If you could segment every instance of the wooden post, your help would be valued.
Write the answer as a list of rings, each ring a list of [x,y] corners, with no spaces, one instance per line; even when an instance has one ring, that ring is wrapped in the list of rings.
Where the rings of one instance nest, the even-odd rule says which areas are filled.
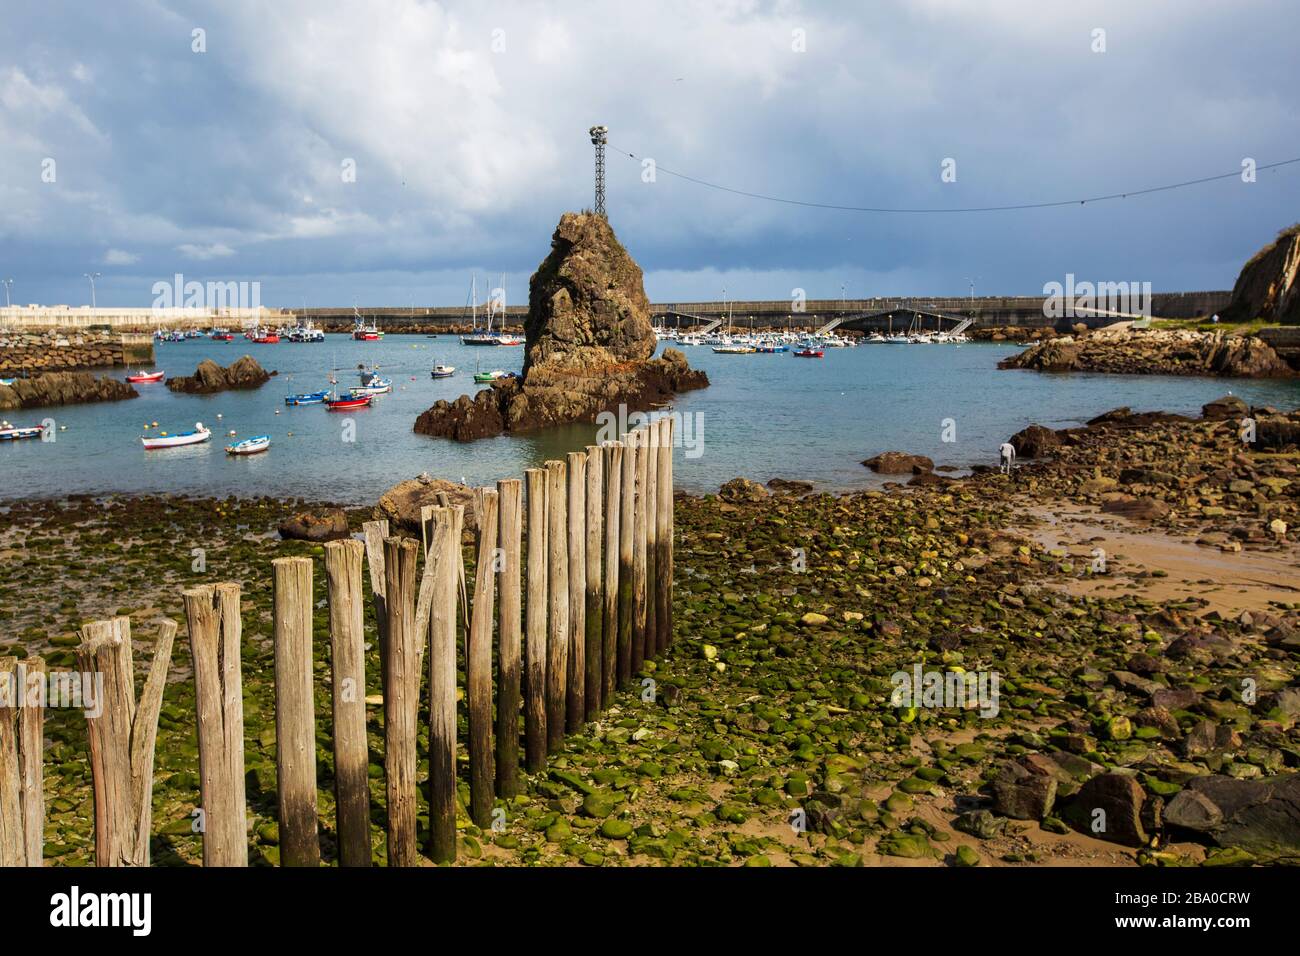
[[[602,450],[605,476],[604,559],[602,642],[602,705],[607,708],[612,703],[618,671],[619,595],[620,500],[622,491],[623,445],[618,442],[607,444]]]
[[[386,690],[384,701],[385,770],[387,807],[387,856],[389,867],[417,866],[416,820],[417,718],[419,698],[418,644],[422,637],[415,630],[415,572],[419,546],[409,538],[390,537],[383,542],[385,627],[388,640]]]
[[[162,621],[151,665],[138,704],[135,698],[130,619],[123,617],[86,624],[80,632],[82,642],[76,650],[82,674],[102,683],[97,715],[86,714],[94,795],[96,862],[97,866],[148,866],[154,755],[158,719],[176,628],[174,621]]]
[[[673,508],[673,493],[671,472],[672,448],[672,417],[667,417],[658,422],[660,445],[657,458],[656,507],[655,519],[657,548],[655,568],[656,622],[656,648],[659,653],[665,652],[671,642],[671,559],[672,543],[671,516]]]
[[[622,443],[624,448],[620,486],[618,597],[618,685],[623,688],[630,682],[632,671],[633,598],[633,562],[634,550],[636,449],[637,437],[635,432],[624,434]]]
[[[241,653],[242,629],[240,585],[225,583],[212,587],[206,586],[182,592],[194,673],[199,756],[201,802],[203,813],[203,855],[205,867],[247,867],[248,851],[245,791]]]
[[[665,621],[667,642],[670,646],[675,637],[673,601],[674,585],[674,571],[675,501],[673,493],[674,487],[674,463],[672,451],[675,443],[676,420],[669,416],[666,429],[668,453],[666,457],[667,486],[668,492],[666,504],[667,543],[667,594],[665,599],[666,613]]]
[[[566,725],[565,716],[567,696],[567,671],[569,636],[568,547],[566,469],[564,462],[551,460],[547,465],[548,543],[548,599],[549,607],[547,685],[547,720],[548,752],[554,752],[561,746]]]
[[[478,543],[471,623],[466,636],[466,700],[468,712],[468,751],[470,767],[470,817],[479,828],[490,827],[494,802],[494,773],[492,743],[492,637],[495,612],[494,587],[498,525],[498,493],[493,488],[476,488],[474,501]]]
[[[646,551],[645,648],[644,657],[647,661],[657,656],[659,650],[657,642],[657,613],[658,601],[656,588],[657,582],[657,489],[659,446],[657,421],[653,421],[644,426],[645,438],[644,450],[647,457],[645,466],[646,480]]]
[[[569,609],[569,650],[567,666],[566,717],[566,728],[569,733],[576,733],[581,729],[585,715],[586,647],[586,536],[585,476],[586,455],[582,452],[569,452],[567,456],[567,556],[569,583],[568,593]]]
[[[545,769],[547,757],[547,738],[546,680],[548,655],[547,638],[548,613],[547,604],[548,572],[547,521],[549,510],[547,502],[547,472],[543,469],[527,469],[525,473],[527,489],[528,529],[526,628],[525,735],[526,764],[529,771],[535,773]]]
[[[387,699],[387,639],[386,632],[387,618],[384,602],[385,574],[383,541],[387,539],[389,531],[388,520],[364,522],[363,527],[367,561],[380,655],[381,694]]]
[[[430,856],[436,863],[451,862],[456,858],[456,747],[457,737],[456,708],[456,641],[463,505],[436,509],[434,515],[434,533],[430,556],[434,563],[434,594],[429,636],[430,644],[428,658],[430,694],[429,774],[429,804]]]
[[[0,867],[39,867],[43,865],[44,800],[43,795],[43,731],[46,679],[46,665],[42,658],[0,658],[0,726]],[[39,694],[34,694],[31,687],[39,682]]]
[[[312,650],[312,613],[314,604],[312,585],[312,561],[307,557],[274,558],[274,645],[277,778],[281,863],[285,866],[318,867],[320,859],[317,831],[317,805]]]
[[[500,558],[498,584],[498,671],[496,735],[496,790],[501,799],[510,800],[518,794],[520,684],[521,680],[521,610],[522,482],[518,479],[502,479],[497,484],[499,510],[498,543]]]
[[[599,446],[587,446],[586,454],[585,522],[586,526],[585,559],[585,720],[595,721],[604,707],[602,676],[603,586],[601,556],[602,544],[603,484],[603,453]]]
[[[647,532],[646,524],[648,497],[647,489],[648,447],[648,431],[642,426],[636,430],[634,525],[631,668],[634,675],[639,672],[646,657],[647,588]]]
[[[324,560],[327,579],[331,649],[333,739],[335,766],[336,823],[340,865],[346,867],[369,867],[372,862],[370,831],[370,804],[365,701],[364,612],[362,590],[363,544],[355,539],[327,542],[324,547]]]

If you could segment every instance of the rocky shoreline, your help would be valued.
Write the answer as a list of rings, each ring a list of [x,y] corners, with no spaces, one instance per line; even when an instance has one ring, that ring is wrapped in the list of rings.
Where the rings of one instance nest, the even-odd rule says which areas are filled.
[[[1077,371],[1128,374],[1204,375],[1232,377],[1272,378],[1293,377],[1298,373],[1266,343],[1257,337],[1226,332],[1203,332],[1188,330],[1107,329],[1046,340],[1000,362],[999,369],[1025,369],[1049,372]]]
[[[1104,563],[1034,541],[1035,513],[1151,498],[1167,506],[1147,516],[1112,510],[1105,520],[1191,541],[1206,554],[1240,562],[1257,553],[1295,558],[1300,462],[1294,441],[1270,448],[1241,442],[1236,408],[1214,404],[1201,419],[1117,410],[1083,428],[1051,433],[1057,442],[1008,477],[995,472],[839,496],[815,493],[798,481],[735,484],[735,494],[677,497],[677,645],[637,677],[655,681],[653,700],[622,692],[608,719],[568,738],[548,773],[529,777],[501,832],[485,832],[462,820],[460,858],[465,864],[710,865],[1025,865],[1239,864],[1300,861],[1296,771],[1300,764],[1300,596],[1282,589],[1248,611],[1220,612],[1198,596],[1160,597],[1161,573],[1119,550]],[[0,654],[42,654],[53,667],[68,667],[79,622],[112,612],[130,613],[145,646],[160,613],[181,621],[180,590],[197,583],[231,579],[244,583],[246,733],[253,863],[277,863],[270,560],[281,555],[321,555],[318,543],[280,539],[274,530],[288,518],[321,509],[305,501],[110,497],[8,503],[0,543]],[[177,650],[160,724],[155,802],[155,862],[195,862],[201,849],[190,827],[198,795],[189,660]],[[48,857],[56,864],[88,862],[92,844],[84,719],[62,711],[47,717]],[[999,676],[998,706],[894,705],[898,678],[921,670]],[[395,487],[379,509],[395,521],[434,488],[433,480]],[[325,510],[323,538],[372,517],[368,509]],[[378,644],[367,612],[367,693],[378,694]],[[175,541],[205,541],[210,566],[200,574]],[[368,710],[372,761],[382,752],[381,712]],[[316,712],[328,715],[327,664],[322,659]],[[65,575],[73,562],[94,588],[67,589]],[[329,766],[329,718],[322,718],[319,760]],[[323,817],[333,819],[328,776],[319,791]],[[1300,418],[1251,410],[1280,429]],[[371,766],[375,807],[385,799],[377,762]],[[381,861],[386,840],[378,823],[372,840]],[[1102,833],[1092,827],[1098,807],[1109,822]]]
[[[211,394],[228,390],[247,390],[262,387],[275,373],[267,373],[254,358],[245,354],[225,369],[212,360],[203,360],[197,367],[194,376],[170,376],[166,383],[171,391],[189,394]]]
[[[29,378],[14,379],[11,385],[0,384],[0,410],[6,410],[109,401],[116,401],[138,397],[136,390],[127,383],[107,377],[98,377],[86,372],[49,372]]]

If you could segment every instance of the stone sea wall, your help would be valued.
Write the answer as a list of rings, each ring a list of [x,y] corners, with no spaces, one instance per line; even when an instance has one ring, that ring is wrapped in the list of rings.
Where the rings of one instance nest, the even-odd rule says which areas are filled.
[[[0,331],[0,377],[17,377],[51,371],[72,371],[114,366],[150,366],[154,360],[153,340],[149,334],[96,331],[48,331]]]

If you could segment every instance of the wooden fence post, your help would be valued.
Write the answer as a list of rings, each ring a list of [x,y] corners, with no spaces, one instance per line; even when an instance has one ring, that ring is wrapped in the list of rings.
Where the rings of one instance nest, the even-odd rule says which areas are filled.
[[[671,475],[672,441],[672,417],[665,417],[657,423],[659,434],[659,449],[657,457],[656,511],[653,521],[656,527],[655,593],[656,597],[656,648],[658,653],[665,653],[671,641],[671,563],[672,535],[670,522],[673,505],[673,492]]]
[[[318,867],[320,858],[317,830],[317,803],[312,651],[312,613],[314,604],[312,586],[312,561],[305,557],[274,558],[274,634],[277,779],[281,860],[283,866]]]
[[[646,552],[645,649],[644,658],[648,660],[656,657],[658,653],[657,634],[657,611],[658,607],[657,584],[657,494],[659,446],[657,420],[644,425],[646,462]]]
[[[526,630],[525,731],[526,761],[528,772],[537,773],[545,768],[547,757],[547,723],[546,688],[548,654],[547,639],[548,611],[547,607],[548,569],[547,523],[549,511],[547,500],[548,472],[543,469],[526,469],[528,529]]]
[[[586,536],[585,476],[586,454],[581,452],[569,452],[567,456],[567,545],[569,621],[569,650],[567,666],[566,728],[569,733],[576,733],[581,729],[585,715],[586,647]]]
[[[129,617],[88,623],[80,630],[81,642],[77,649],[80,670],[92,680],[102,680],[97,716],[86,715],[94,793],[96,860],[98,866],[145,866],[149,865],[153,763],[158,719],[177,624],[167,619],[161,623],[152,661],[138,704],[135,698],[133,657]]]
[[[567,673],[569,635],[568,548],[566,468],[563,461],[549,461],[547,466],[548,542],[548,594],[549,612],[547,680],[547,718],[548,752],[553,752],[561,746],[566,725]]]
[[[665,462],[668,492],[666,505],[667,545],[667,594],[665,599],[666,613],[665,625],[668,645],[674,642],[675,636],[673,603],[675,562],[674,553],[675,527],[674,470],[673,450],[675,443],[676,421],[675,417],[668,417],[667,422],[667,445],[668,451]]]
[[[475,491],[474,503],[478,544],[471,623],[466,635],[465,657],[466,665],[466,699],[468,714],[468,751],[470,767],[470,817],[481,828],[490,827],[494,800],[495,773],[493,763],[492,722],[492,636],[495,613],[494,590],[499,506],[496,489],[480,488]]]
[[[498,543],[500,557],[498,587],[498,672],[496,738],[496,790],[501,799],[510,800],[519,793],[518,760],[521,666],[521,570],[522,482],[518,479],[502,479],[497,484],[499,510]]]
[[[623,434],[623,456],[620,485],[618,594],[618,633],[617,650],[619,687],[625,687],[632,677],[633,575],[635,509],[636,432]]]
[[[248,865],[247,814],[245,796],[241,653],[242,629],[240,585],[228,582],[212,587],[205,586],[182,592],[194,673],[203,829],[203,857],[205,866],[240,867]]]
[[[417,866],[416,820],[417,720],[420,682],[418,644],[422,637],[415,630],[415,572],[419,546],[409,538],[391,537],[383,541],[385,627],[388,640],[386,691],[384,698],[385,771],[387,808],[387,859],[389,867]]]
[[[430,645],[428,657],[430,696],[429,772],[429,804],[430,856],[436,863],[451,862],[456,858],[456,749],[457,733],[456,710],[456,636],[463,508],[459,506],[436,509],[434,513],[434,535],[429,557],[434,561],[434,593],[429,635]]]
[[[354,539],[327,542],[324,546],[324,560],[327,579],[331,647],[332,702],[336,819],[340,865],[346,867],[367,867],[372,865],[365,696],[364,605],[362,595],[363,543]]]
[[[636,430],[634,524],[633,572],[632,577],[632,632],[631,669],[634,674],[638,673],[646,657],[647,551],[646,519],[648,499],[647,495],[648,435],[647,430],[643,427]]]
[[[387,637],[386,633],[387,617],[384,602],[385,575],[383,542],[389,535],[389,525],[387,519],[363,523],[365,547],[380,656],[381,693],[387,701]]]
[[[46,664],[42,658],[0,658],[0,732],[0,867],[39,867],[43,865],[44,800],[43,795],[43,731],[46,679]],[[29,686],[38,682],[40,686],[38,695],[29,692]]]
[[[603,496],[603,453],[599,446],[587,446],[586,453],[585,523],[586,527],[585,558],[585,720],[596,721],[603,707],[602,673],[603,584],[601,563]]]
[[[603,447],[605,512],[604,521],[604,560],[602,642],[602,706],[607,708],[612,703],[618,671],[619,595],[619,567],[621,476],[624,449],[621,442],[612,442]]]

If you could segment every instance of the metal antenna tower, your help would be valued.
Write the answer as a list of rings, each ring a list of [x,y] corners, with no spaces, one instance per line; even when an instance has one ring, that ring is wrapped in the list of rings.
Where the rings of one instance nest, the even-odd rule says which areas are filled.
[[[592,126],[589,131],[592,143],[595,147],[595,213],[602,216],[606,216],[605,203],[605,150],[608,128],[604,126]]]

